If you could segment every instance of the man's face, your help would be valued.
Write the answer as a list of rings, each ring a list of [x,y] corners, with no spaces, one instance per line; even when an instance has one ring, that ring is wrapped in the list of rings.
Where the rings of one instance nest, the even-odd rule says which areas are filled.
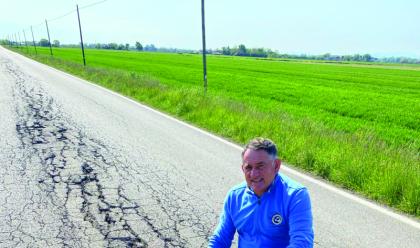
[[[271,158],[266,151],[262,150],[257,150],[247,149],[243,156],[243,160],[242,169],[244,173],[247,184],[254,192],[256,195],[261,196],[265,192],[272,182],[275,176],[278,172],[281,164],[280,160]]]

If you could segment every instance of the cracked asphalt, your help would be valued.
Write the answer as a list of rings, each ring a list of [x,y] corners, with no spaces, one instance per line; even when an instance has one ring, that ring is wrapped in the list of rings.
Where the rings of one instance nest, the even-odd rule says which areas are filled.
[[[99,87],[67,74],[30,60],[0,47],[0,247],[206,247],[208,238],[215,227],[224,197],[229,188],[243,180],[240,168],[240,149],[220,140]],[[317,180],[311,180],[283,167],[282,172],[306,185],[311,195],[314,217],[315,247],[417,247],[420,243],[420,228],[417,220],[410,219],[412,224],[400,220],[320,185]]]
[[[2,101],[2,117],[7,120],[2,124],[7,131],[1,140],[0,171],[0,220],[0,247],[205,247],[209,236],[216,222],[217,212],[202,199],[203,195],[189,192],[187,179],[191,172],[184,173],[173,167],[170,162],[153,164],[153,160],[142,154],[136,154],[134,159],[126,151],[107,145],[105,141],[88,132],[68,114],[60,101],[44,86],[44,82],[24,72],[9,59],[1,57],[0,61]],[[144,146],[143,152],[147,152],[150,143],[151,148],[158,146],[163,152],[167,144],[158,140],[135,140]],[[95,113],[89,113],[84,119]]]

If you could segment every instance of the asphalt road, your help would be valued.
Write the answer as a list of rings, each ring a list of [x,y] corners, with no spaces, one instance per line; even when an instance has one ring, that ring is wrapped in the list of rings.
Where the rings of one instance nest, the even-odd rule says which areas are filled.
[[[240,147],[85,81],[25,58],[0,47],[0,247],[205,247],[216,223],[227,189],[243,180],[240,168]],[[282,172],[306,185],[310,192],[313,206],[316,247],[420,247],[420,224],[416,220],[400,215],[286,167],[282,167]]]

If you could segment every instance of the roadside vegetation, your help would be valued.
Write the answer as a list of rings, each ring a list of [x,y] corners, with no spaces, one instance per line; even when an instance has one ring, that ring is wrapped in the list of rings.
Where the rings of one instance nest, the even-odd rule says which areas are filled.
[[[208,56],[208,77],[209,87],[207,95],[203,94],[201,56],[189,54],[171,54],[144,52],[100,50],[90,49],[86,50],[87,67],[83,67],[80,49],[64,48],[53,48],[54,56],[49,56],[49,48],[38,48],[38,56],[31,49],[19,48],[14,50],[34,59],[101,85],[241,144],[256,136],[264,136],[273,139],[279,146],[280,157],[288,163],[380,202],[399,209],[420,218],[420,67],[416,65],[352,64],[324,63],[313,61],[262,59],[226,56]]]

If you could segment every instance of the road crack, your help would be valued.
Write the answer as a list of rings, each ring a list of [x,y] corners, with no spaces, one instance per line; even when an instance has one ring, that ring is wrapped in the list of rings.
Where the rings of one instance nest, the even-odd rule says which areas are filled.
[[[7,62],[1,67],[15,80],[14,92],[16,119],[16,133],[25,155],[16,155],[20,160],[18,170],[21,175],[37,175],[33,179],[40,192],[32,193],[28,185],[29,196],[27,207],[33,211],[33,216],[39,216],[33,225],[42,230],[53,225],[57,225],[49,238],[35,235],[12,223],[16,217],[23,218],[25,213],[12,215],[7,223],[11,226],[1,237],[9,237],[17,246],[26,245],[40,246],[40,244],[58,246],[83,247],[98,244],[109,247],[205,247],[211,230],[205,223],[210,223],[216,214],[209,208],[188,203],[193,196],[185,192],[177,192],[171,184],[168,173],[129,162],[120,160],[114,151],[108,147],[103,142],[88,135],[64,113],[61,107],[48,93],[37,80],[23,73],[14,64]],[[59,216],[59,220],[54,220],[50,223],[43,220],[40,208],[52,209],[52,214]],[[132,174],[140,175],[141,181],[133,182]],[[132,197],[138,193],[139,198]]]

